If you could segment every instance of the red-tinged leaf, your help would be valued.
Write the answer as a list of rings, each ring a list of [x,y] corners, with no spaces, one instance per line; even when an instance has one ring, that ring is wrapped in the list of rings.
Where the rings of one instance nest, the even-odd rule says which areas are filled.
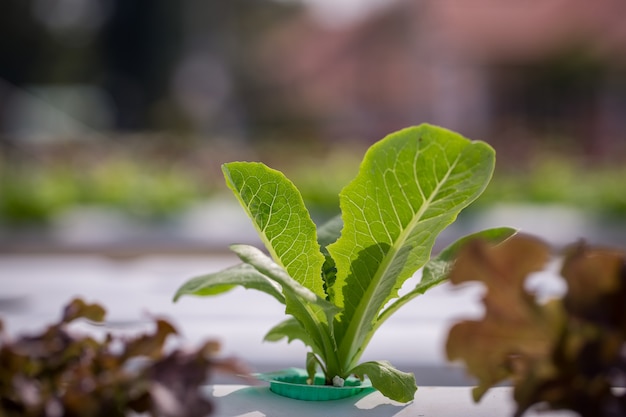
[[[505,379],[510,379],[514,386],[514,398],[518,406],[514,416],[520,416],[533,405],[541,403],[552,409],[570,409],[585,417],[626,416],[626,393],[611,388],[626,381],[626,254],[616,250],[589,248],[580,244],[571,248],[566,252],[561,273],[568,285],[568,290],[564,297],[541,304],[524,289],[525,278],[541,266],[548,248],[536,239],[515,237],[498,246],[488,246],[478,242],[468,245],[460,254],[451,277],[452,282],[479,280],[488,285],[484,300],[486,312],[482,320],[460,322],[450,330],[447,345],[448,358],[465,360],[468,371],[479,379],[479,386],[474,390],[475,400],[479,399],[490,386]]]
[[[488,314],[513,320],[527,320],[529,315],[528,306],[534,301],[531,295],[524,290],[524,283],[527,276],[531,273],[542,270],[549,259],[550,253],[549,247],[542,241],[524,234],[520,234],[510,238],[499,245],[491,245],[481,240],[470,241],[460,252],[454,267],[449,277],[450,282],[457,284],[469,281],[480,281],[486,285],[487,291],[484,300]]]
[[[98,304],[89,304],[80,299],[77,298],[73,300],[64,308],[62,322],[67,323],[79,318],[84,318],[92,321],[99,322],[103,321],[106,314],[106,312],[104,308]]]
[[[527,366],[526,362],[545,356],[558,335],[557,330],[563,321],[563,314],[556,305],[539,305],[531,294],[525,291],[524,282],[527,275],[542,269],[549,257],[549,249],[546,244],[534,238],[521,234],[512,237],[498,245],[489,245],[479,240],[471,241],[460,251],[450,276],[452,284],[478,280],[486,285],[486,293],[483,300],[486,308],[483,320],[461,322],[451,328],[446,347],[447,356],[451,360],[463,359],[469,373],[478,378],[479,384],[474,393],[474,397],[477,401],[491,386],[515,375],[517,369]]]
[[[213,406],[200,394],[199,386],[205,383],[216,363],[223,372],[239,371],[234,359],[218,360],[213,356],[219,348],[216,342],[208,341],[196,351],[173,350],[165,357],[162,352],[165,339],[176,332],[173,326],[165,320],[156,320],[155,332],[129,341],[108,334],[102,342],[65,331],[68,322],[81,317],[100,321],[104,316],[104,309],[96,305],[89,305],[78,299],[68,304],[60,321],[44,330],[41,334],[20,338],[13,342],[4,337],[0,339],[0,417],[35,417],[51,415],[106,417],[127,416],[131,411],[158,416],[172,415],[192,417],[209,415]]]
[[[596,323],[620,329],[626,337],[626,266],[624,260],[624,254],[619,251],[610,249],[592,249],[579,244],[568,251],[564,261],[561,273],[568,285],[568,291],[563,300],[565,306],[572,315],[596,322]]]
[[[171,335],[175,335],[178,333],[172,324],[162,319],[158,319],[156,322],[156,331],[152,334],[145,334],[129,342],[127,345],[123,356],[126,358],[134,356],[144,356],[154,358],[161,355],[166,339]]]

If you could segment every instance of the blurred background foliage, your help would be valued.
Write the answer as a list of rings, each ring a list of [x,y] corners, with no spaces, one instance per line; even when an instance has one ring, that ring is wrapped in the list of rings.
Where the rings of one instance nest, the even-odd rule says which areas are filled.
[[[438,124],[493,144],[499,156],[495,178],[472,211],[502,203],[562,204],[602,216],[626,220],[626,32],[623,28],[626,8],[621,1],[535,0],[522,6],[496,0],[409,0],[340,2],[311,0],[5,0],[0,18],[0,228],[15,229],[49,224],[56,216],[76,206],[103,206],[148,223],[166,222],[200,201],[221,197],[225,190],[219,166],[229,160],[260,160],[286,173],[302,191],[316,218],[323,219],[338,212],[338,191],[354,176],[366,147],[390,132],[424,122]]]
[[[477,210],[488,205],[507,203],[523,203],[570,206],[589,213],[593,213],[615,219],[626,220],[626,193],[624,193],[624,180],[626,176],[626,167],[622,166],[601,165],[591,167],[575,158],[558,155],[536,155],[531,162],[528,170],[512,170],[500,169],[494,174],[494,178],[485,192],[469,210]]]

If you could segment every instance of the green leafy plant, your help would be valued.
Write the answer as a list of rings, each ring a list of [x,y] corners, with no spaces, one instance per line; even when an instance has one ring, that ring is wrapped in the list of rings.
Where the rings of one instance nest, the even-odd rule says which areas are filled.
[[[266,292],[285,305],[288,319],[271,329],[264,339],[271,341],[298,339],[311,348],[305,364],[311,381],[320,368],[328,385],[352,375],[368,376],[374,387],[387,397],[402,402],[411,401],[417,388],[414,375],[399,371],[386,361],[358,362],[378,328],[400,307],[432,287],[444,281],[459,243],[455,243],[430,260],[432,248],[439,233],[455,219],[460,211],[480,195],[490,180],[495,162],[495,152],[486,143],[467,139],[451,131],[425,124],[393,133],[372,146],[366,153],[357,177],[340,192],[341,216],[316,229],[297,189],[283,174],[260,163],[236,162],[224,164],[222,169],[227,183],[253,222],[269,254],[248,245],[230,246],[244,263],[225,270],[191,279],[177,291],[174,300],[184,295],[217,295],[237,285]],[[476,235],[499,242],[514,233],[510,228],[487,230]],[[405,294],[398,293],[403,283],[423,267],[422,280]]]
[[[199,386],[206,382],[210,371],[220,368],[232,372],[240,372],[237,362],[231,359],[217,359],[215,355],[219,347],[216,342],[208,341],[196,351],[171,350],[165,353],[164,345],[168,337],[178,332],[167,320],[155,319],[155,332],[128,339],[108,335],[101,341],[89,336],[82,336],[68,330],[67,326],[79,318],[98,322],[104,319],[105,309],[97,304],[88,304],[79,299],[74,299],[64,309],[61,319],[38,335],[24,336],[12,341],[2,332],[2,324],[0,320],[0,417],[74,416],[122,416],[143,413],[153,416],[206,416],[214,407],[199,391]]]
[[[468,320],[455,324],[449,332],[446,349],[449,360],[459,359],[465,362],[468,372],[478,379],[478,386],[473,390],[474,398],[477,402],[491,386],[509,379],[514,385],[514,397],[518,407],[514,415],[520,416],[533,405],[543,404],[553,409],[570,409],[586,417],[626,416],[626,392],[613,389],[626,382],[626,253],[612,249],[587,247],[583,244],[572,245],[562,256],[561,275],[567,285],[567,291],[562,297],[540,302],[535,295],[526,289],[526,282],[530,274],[542,270],[553,254],[546,243],[532,236],[517,235],[502,243],[494,245],[478,240],[470,242],[459,251],[458,258],[450,274],[450,282],[457,284],[470,281],[483,282],[487,289],[484,297],[485,315],[481,320]]]
[[[50,166],[40,166],[33,164],[8,163],[4,166],[0,157],[0,226],[6,225],[11,226],[44,225],[53,220],[56,215],[74,207],[87,205],[105,207],[127,215],[136,220],[151,221],[166,219],[178,213],[198,199],[200,187],[197,185],[200,181],[184,171],[168,169],[143,160],[117,157],[103,160],[88,166],[73,165],[66,161],[60,162]]]
[[[540,154],[535,156],[522,168],[513,169],[505,164],[495,175],[489,186],[476,202],[471,206],[470,210],[480,210],[497,204],[525,204],[546,205],[555,204],[574,207],[592,215],[596,215],[604,219],[624,219],[626,212],[626,195],[623,191],[623,179],[626,175],[626,167],[617,165],[581,163],[574,155],[562,156]]]

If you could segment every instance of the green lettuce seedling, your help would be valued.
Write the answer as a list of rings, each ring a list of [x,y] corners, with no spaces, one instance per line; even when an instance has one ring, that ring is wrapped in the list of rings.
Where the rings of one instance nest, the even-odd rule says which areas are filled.
[[[453,244],[431,260],[431,252],[438,234],[456,219],[458,213],[482,193],[493,175],[495,151],[485,142],[472,141],[445,129],[425,124],[393,133],[372,146],[366,153],[357,177],[340,192],[341,215],[317,230],[298,190],[282,173],[256,162],[235,162],[224,164],[222,168],[227,183],[253,222],[269,254],[248,245],[230,246],[244,263],[225,270],[191,279],[177,291],[174,300],[184,295],[215,295],[239,286],[268,293],[286,306],[285,313],[290,317],[270,330],[265,339],[271,341],[299,339],[312,350],[307,355],[306,367],[311,377],[321,368],[328,385],[354,374],[362,379],[366,374],[374,387],[387,397],[402,402],[412,401],[417,388],[414,375],[397,370],[387,361],[360,362],[360,358],[378,328],[401,306],[446,279],[458,247],[466,238]],[[494,241],[504,240],[515,232],[511,228],[485,230],[472,236]],[[416,273],[422,267],[422,280],[403,296],[398,293],[405,281]]]

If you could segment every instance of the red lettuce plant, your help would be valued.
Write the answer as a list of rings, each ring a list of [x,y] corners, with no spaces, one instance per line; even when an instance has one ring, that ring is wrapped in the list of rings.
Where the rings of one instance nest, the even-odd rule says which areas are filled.
[[[542,404],[551,409],[570,409],[586,417],[607,417],[626,416],[626,392],[614,388],[626,383],[626,253],[611,249],[589,247],[582,243],[569,247],[563,255],[561,274],[568,287],[563,297],[541,302],[525,286],[528,275],[543,269],[552,254],[547,244],[536,238],[523,235],[517,235],[496,245],[477,240],[469,242],[459,253],[449,278],[452,283],[458,284],[469,281],[479,281],[486,285],[486,293],[484,297],[485,314],[482,319],[464,321],[452,326],[447,341],[447,355],[450,360],[460,359],[465,362],[468,372],[478,379],[478,385],[474,390],[474,398],[477,402],[489,388],[508,379],[513,385],[517,409],[514,416],[520,416],[533,405]]]
[[[167,320],[155,319],[155,332],[128,339],[107,335],[102,342],[88,336],[77,336],[68,331],[67,325],[80,318],[99,322],[104,319],[105,311],[100,305],[87,303],[76,298],[66,306],[59,322],[50,326],[38,335],[21,337],[13,341],[8,340],[0,320],[0,417],[79,416],[124,416],[132,413],[146,413],[152,416],[207,416],[213,409],[212,404],[204,398],[198,388],[207,381],[210,372],[218,366],[234,372],[239,370],[234,360],[219,360],[214,356],[219,347],[216,342],[208,341],[197,350],[188,352],[178,349],[165,353],[164,345],[169,336],[177,334],[176,330]]]

